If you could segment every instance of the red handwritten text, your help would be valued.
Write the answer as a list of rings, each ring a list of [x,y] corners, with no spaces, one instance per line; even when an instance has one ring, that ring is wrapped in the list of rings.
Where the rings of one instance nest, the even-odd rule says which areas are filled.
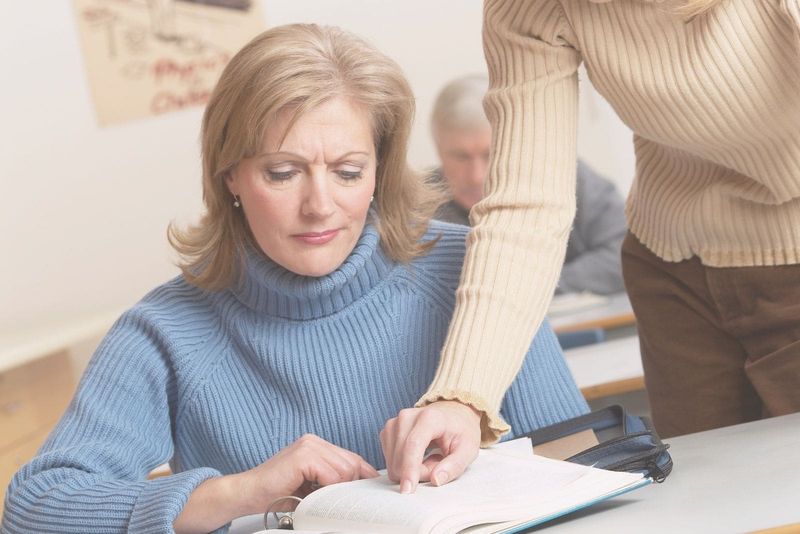
[[[187,61],[179,61],[169,58],[163,58],[156,61],[152,64],[152,74],[155,81],[159,83],[169,80],[175,80],[183,82],[194,80],[202,73],[204,73],[221,70],[228,62],[230,58],[227,53],[220,53],[213,56],[195,59]]]
[[[150,107],[153,114],[160,114],[181,109],[192,106],[202,105],[206,103],[210,97],[211,91],[207,89],[190,89],[180,94],[169,91],[159,91],[152,98]]]

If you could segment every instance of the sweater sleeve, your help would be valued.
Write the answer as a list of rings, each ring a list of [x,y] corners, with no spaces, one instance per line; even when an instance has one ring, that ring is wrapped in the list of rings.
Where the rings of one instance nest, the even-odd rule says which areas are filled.
[[[417,406],[444,399],[457,399],[483,412],[482,444],[489,445],[510,429],[498,414],[502,398],[517,373],[551,299],[563,259],[569,230],[575,209],[576,140],[579,51],[572,45],[574,37],[558,0],[487,0],[484,9],[484,45],[491,83],[484,105],[493,129],[493,156],[487,181],[487,197],[472,209],[473,228],[468,238],[468,249],[456,298],[456,307],[435,379]]]
[[[173,451],[172,435],[176,389],[167,354],[167,341],[137,313],[127,312],[114,326],[94,355],[68,409],[35,458],[15,475],[8,489],[1,531],[5,534],[40,532],[79,533],[171,533],[173,520],[178,516],[194,488],[205,480],[221,474],[213,469],[196,469],[153,480],[146,480],[147,472],[171,458]]]

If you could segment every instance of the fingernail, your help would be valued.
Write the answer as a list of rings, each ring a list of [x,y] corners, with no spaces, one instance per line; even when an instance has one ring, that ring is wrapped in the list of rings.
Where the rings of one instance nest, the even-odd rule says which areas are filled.
[[[403,480],[401,484],[400,490],[401,494],[409,494],[413,492],[412,484],[410,480]]]
[[[443,485],[447,483],[449,479],[449,474],[445,471],[439,471],[433,474],[435,485],[439,486]]]

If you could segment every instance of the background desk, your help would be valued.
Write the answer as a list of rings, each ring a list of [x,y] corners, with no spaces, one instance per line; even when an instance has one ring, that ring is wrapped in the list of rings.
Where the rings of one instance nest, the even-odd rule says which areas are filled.
[[[800,413],[668,439],[675,468],[664,484],[655,484],[590,508],[548,525],[546,534],[585,533],[723,533],[746,532],[800,523]]]
[[[606,330],[612,330],[635,325],[635,319],[629,299],[625,293],[608,296],[605,302],[565,313],[553,314],[548,315],[549,322],[554,331],[561,332],[599,328]],[[560,298],[556,296],[554,300]]]
[[[641,362],[639,340],[637,335],[585,346],[564,351],[566,362],[579,388],[587,400],[592,400],[611,395],[619,395],[644,388],[643,370]]]

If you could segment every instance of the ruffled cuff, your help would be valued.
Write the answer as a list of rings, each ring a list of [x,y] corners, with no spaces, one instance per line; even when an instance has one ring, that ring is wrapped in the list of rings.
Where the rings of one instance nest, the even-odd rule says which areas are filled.
[[[510,427],[499,414],[498,409],[490,409],[489,404],[482,398],[467,391],[459,390],[443,390],[431,389],[419,399],[415,406],[418,407],[423,407],[434,402],[446,400],[453,401],[457,401],[469,406],[481,413],[481,447],[487,447],[497,442],[506,434],[510,431]]]

